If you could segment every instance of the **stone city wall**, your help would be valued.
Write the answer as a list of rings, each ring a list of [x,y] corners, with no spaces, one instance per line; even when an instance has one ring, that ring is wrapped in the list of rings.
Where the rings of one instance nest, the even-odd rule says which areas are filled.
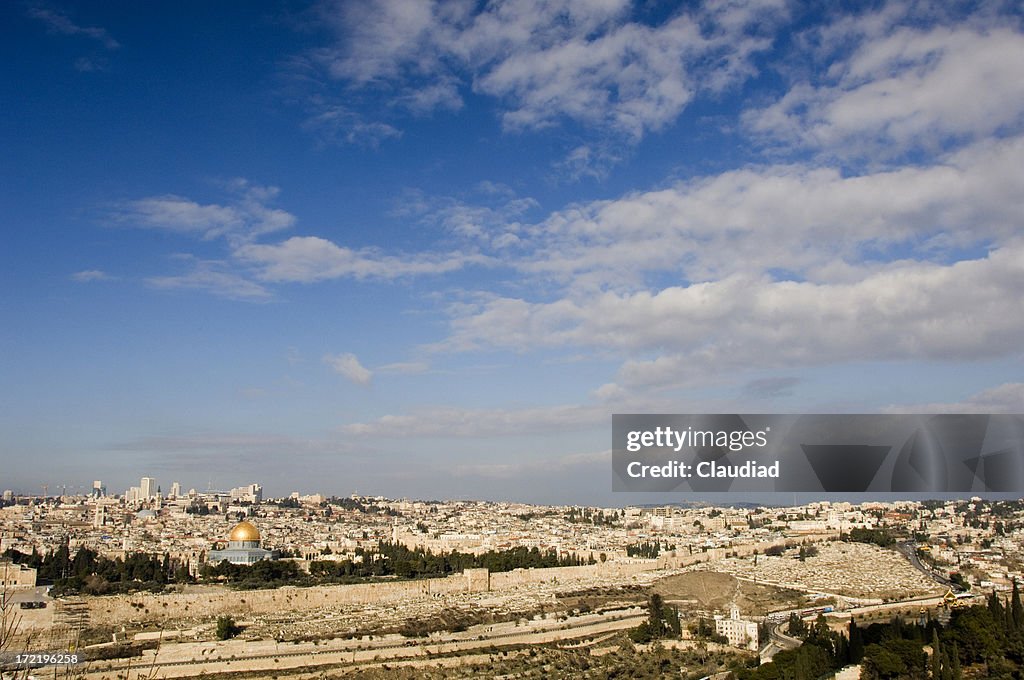
[[[446,578],[377,583],[318,586],[304,588],[288,587],[266,590],[236,591],[221,589],[208,592],[165,594],[140,594],[88,598],[90,621],[94,624],[101,622],[117,623],[130,621],[143,622],[168,620],[185,617],[210,618],[223,615],[241,616],[265,614],[288,610],[299,611],[335,606],[372,603],[406,602],[444,594],[469,592],[467,576],[460,574]]]
[[[185,617],[207,618],[225,615],[240,616],[266,614],[287,610],[300,611],[335,606],[412,601],[442,595],[507,589],[530,584],[547,583],[571,584],[575,581],[593,581],[600,578],[627,578],[640,572],[681,568],[734,555],[749,555],[776,545],[795,545],[805,540],[821,540],[835,535],[819,535],[715,549],[689,554],[665,555],[653,560],[610,561],[593,565],[539,569],[519,569],[508,572],[488,573],[487,569],[468,569],[464,573],[442,578],[378,583],[317,586],[305,588],[289,587],[267,590],[237,591],[214,589],[204,592],[168,594],[138,594],[85,598],[91,623],[156,622]]]

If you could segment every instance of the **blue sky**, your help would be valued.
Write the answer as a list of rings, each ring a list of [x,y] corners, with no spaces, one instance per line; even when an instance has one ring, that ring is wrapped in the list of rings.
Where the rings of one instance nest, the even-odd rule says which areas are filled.
[[[201,489],[261,481],[269,493],[311,492],[621,504],[635,501],[610,493],[610,415],[617,412],[1023,412],[1024,252],[1024,30],[1015,3],[849,3],[843,10],[775,0],[682,4],[516,0],[477,3],[382,0],[375,2],[156,3],[16,2],[0,6],[0,118],[3,291],[0,301],[0,487],[25,491],[104,482],[118,491],[144,475]]]

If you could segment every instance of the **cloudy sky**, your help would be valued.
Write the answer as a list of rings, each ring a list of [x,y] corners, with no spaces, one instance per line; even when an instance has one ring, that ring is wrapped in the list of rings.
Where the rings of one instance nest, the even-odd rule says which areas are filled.
[[[847,3],[848,13],[782,0],[667,3],[594,0],[75,3],[30,1],[0,5],[0,204],[3,208],[0,314],[0,487],[25,491],[104,482],[118,492],[144,475],[201,489],[261,482],[272,495],[291,491],[624,504],[639,499],[610,493],[612,412],[1024,412],[1024,27],[1017,3]]]

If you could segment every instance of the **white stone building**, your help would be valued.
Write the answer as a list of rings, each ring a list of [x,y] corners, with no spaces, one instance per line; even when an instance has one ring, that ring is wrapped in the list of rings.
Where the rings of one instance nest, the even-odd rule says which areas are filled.
[[[0,562],[0,588],[31,588],[36,586],[36,580],[37,574],[36,569],[5,560]]]
[[[759,643],[759,635],[757,622],[740,619],[740,610],[734,603],[730,610],[730,616],[726,618],[720,615],[715,616],[715,626],[717,634],[725,636],[731,646],[757,651]]]

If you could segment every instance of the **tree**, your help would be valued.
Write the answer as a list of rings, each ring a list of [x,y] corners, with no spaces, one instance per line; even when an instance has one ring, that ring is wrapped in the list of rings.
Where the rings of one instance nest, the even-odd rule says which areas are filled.
[[[681,638],[681,624],[678,611],[675,607],[669,606],[664,607],[664,621],[666,629],[666,633],[669,637],[676,638]]]
[[[880,645],[873,644],[866,647],[864,660],[862,677],[871,680],[893,678],[898,678],[907,674],[908,669],[898,654]]]
[[[243,630],[236,623],[231,616],[225,615],[217,619],[216,637],[220,640],[226,640],[236,636]]]
[[[631,641],[640,644],[644,644],[649,642],[654,638],[649,623],[645,621],[629,631],[628,636]]]
[[[995,621],[1002,621],[1005,617],[1002,604],[995,591],[993,588],[987,601],[987,606]]]
[[[953,642],[952,649],[950,654],[951,658],[951,670],[952,680],[962,680],[962,672],[959,657],[959,651],[956,642]]]
[[[997,636],[999,624],[995,623],[986,607],[972,607],[966,609],[954,610],[949,632],[950,638],[958,647],[964,661],[968,663],[983,662],[997,653],[1000,645]]]
[[[657,631],[661,629],[663,622],[663,599],[658,593],[650,595],[648,604],[649,616],[649,620],[652,630]]]
[[[861,630],[851,618],[849,629],[849,645],[848,650],[849,662],[852,664],[858,664],[862,661],[864,654],[864,643],[863,634]]]
[[[934,676],[942,680],[953,680],[952,665],[948,647],[944,647],[941,656],[941,669],[938,676]]]
[[[794,612],[789,615],[788,628],[789,634],[796,637],[804,637],[807,633],[807,625],[797,613]]]
[[[664,604],[662,597],[657,594],[651,594],[648,603],[649,619],[630,631],[629,636],[632,641],[639,643],[645,643],[654,640],[669,638],[679,638],[681,634],[681,625],[677,609]]]
[[[1012,615],[1012,621],[1014,629],[1019,630],[1024,626],[1024,606],[1022,606],[1018,583],[1015,578],[1013,583],[1010,606]]]

